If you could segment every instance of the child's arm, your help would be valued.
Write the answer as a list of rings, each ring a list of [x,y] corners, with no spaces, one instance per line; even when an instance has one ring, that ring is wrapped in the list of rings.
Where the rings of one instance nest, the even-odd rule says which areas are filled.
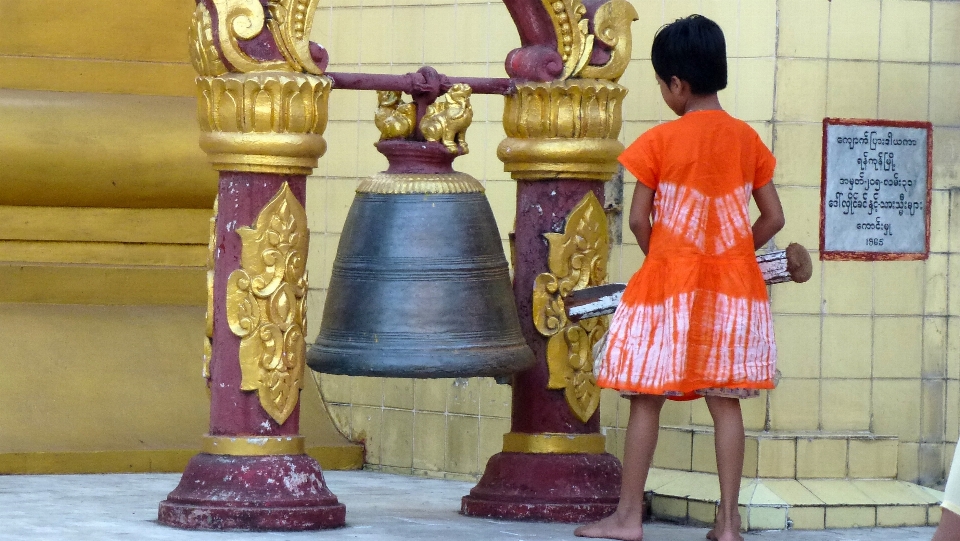
[[[641,183],[637,182],[631,205],[629,220],[629,226],[636,238],[640,248],[646,256],[648,252],[650,236],[652,228],[651,219],[655,191]]]
[[[758,249],[766,244],[775,234],[781,230],[785,223],[785,219],[780,200],[773,182],[768,183],[752,192],[760,214],[752,227],[755,249]]]

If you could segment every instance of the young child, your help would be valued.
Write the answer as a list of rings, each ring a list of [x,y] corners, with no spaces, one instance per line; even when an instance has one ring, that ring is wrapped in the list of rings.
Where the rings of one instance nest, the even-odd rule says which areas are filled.
[[[631,540],[642,540],[642,509],[644,485],[657,442],[660,410],[666,399],[685,400],[704,397],[715,424],[715,443],[721,495],[715,526],[706,537],[719,541],[742,540],[737,502],[743,465],[745,437],[739,399],[758,396],[761,390],[774,388],[776,350],[767,292],[753,251],[767,243],[785,222],[772,177],[776,160],[749,125],[730,116],[721,107],[716,93],[726,86],[727,72],[724,35],[718,25],[705,17],[693,15],[662,27],[653,40],[652,61],[664,102],[681,118],[650,129],[626,149],[618,160],[638,179],[630,213],[630,227],[647,259],[629,282],[610,328],[597,379],[600,386],[619,390],[631,400],[630,417],[626,434],[621,495],[616,512],[608,518],[576,529],[577,536]],[[752,194],[761,215],[750,227],[749,200]]]

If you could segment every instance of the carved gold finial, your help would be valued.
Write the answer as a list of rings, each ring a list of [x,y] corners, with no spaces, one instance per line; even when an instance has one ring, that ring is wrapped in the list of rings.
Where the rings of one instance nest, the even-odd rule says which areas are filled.
[[[420,129],[427,141],[440,141],[452,154],[467,154],[469,150],[464,136],[472,120],[473,114],[470,98],[472,90],[468,84],[458,83],[453,85],[443,97],[445,101],[438,101],[429,107],[420,124]]]
[[[283,424],[296,407],[302,382],[306,350],[304,335],[306,327],[306,298],[307,284],[306,263],[309,234],[305,210],[285,182],[280,190],[259,213],[253,227],[241,227],[236,230],[242,240],[241,267],[230,274],[227,284],[226,316],[231,331],[241,338],[239,353],[241,369],[241,390],[257,391],[263,408],[278,424]]]
[[[598,9],[593,19],[593,23],[596,39],[608,46],[611,50],[611,58],[604,66],[585,65],[579,73],[579,77],[588,78],[604,79],[617,82],[625,71],[629,63],[632,51],[632,41],[631,24],[639,18],[637,11],[627,0],[612,0]]]
[[[416,126],[417,107],[415,103],[402,103],[402,93],[398,91],[378,91],[378,108],[375,114],[375,124],[381,133],[380,140],[406,138],[412,134]]]
[[[508,137],[498,146],[498,157],[505,163],[505,169],[517,180],[581,179],[600,181],[606,181],[617,172],[617,158],[624,148],[618,137],[622,124],[622,101],[627,92],[626,88],[606,80],[572,79],[559,82],[518,84],[515,94],[505,97],[503,124]]]
[[[599,407],[600,391],[593,373],[592,347],[605,333],[608,325],[607,318],[592,318],[573,323],[567,317],[563,299],[573,291],[605,283],[607,274],[606,270],[609,245],[606,214],[593,192],[589,192],[567,216],[564,233],[545,233],[549,244],[548,267],[550,272],[541,274],[535,279],[533,295],[533,315],[535,327],[541,335],[550,337],[547,344],[547,362],[549,370],[548,389],[563,389],[569,406],[582,422],[587,422]]]
[[[309,76],[285,73],[253,73],[249,74],[226,74],[217,78],[198,77],[199,120],[201,131],[200,146],[206,152],[215,169],[222,170],[301,175],[310,174],[325,151],[326,143],[322,136],[327,122],[327,104],[332,82],[326,76]]]
[[[594,34],[589,33],[589,20],[584,18],[587,11],[581,0],[541,0],[552,19],[557,40],[557,49],[564,61],[564,69],[560,79],[579,78],[593,78],[610,80],[615,82],[621,77],[629,62],[632,48],[631,23],[639,18],[634,7],[626,0],[611,0],[599,8],[593,18]],[[603,66],[588,65],[593,52],[595,39],[612,49],[610,60]]]

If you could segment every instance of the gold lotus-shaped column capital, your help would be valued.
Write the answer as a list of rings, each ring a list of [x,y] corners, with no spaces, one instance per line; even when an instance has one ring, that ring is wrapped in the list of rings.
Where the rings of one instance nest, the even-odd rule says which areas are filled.
[[[627,92],[626,88],[609,80],[595,79],[570,79],[543,83],[530,82],[518,84],[515,93],[506,97],[503,123],[507,137],[498,147],[498,156],[515,180],[540,180],[569,179],[606,181],[617,172],[617,158],[624,148],[618,139],[622,123],[622,102]]]
[[[329,77],[289,72],[256,72],[252,73],[228,73],[213,77],[197,77],[198,105],[198,118],[201,130],[200,146],[207,154],[214,168],[220,170],[297,175],[310,174],[327,148],[322,135],[327,123],[329,95],[332,83]]]

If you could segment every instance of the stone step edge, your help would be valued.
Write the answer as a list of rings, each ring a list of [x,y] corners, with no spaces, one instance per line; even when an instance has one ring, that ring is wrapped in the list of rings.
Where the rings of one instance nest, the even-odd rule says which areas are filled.
[[[778,440],[801,439],[862,440],[870,441],[879,440],[898,440],[897,435],[882,435],[864,431],[842,432],[798,431],[767,431],[745,430],[745,434],[748,439],[759,439]],[[713,426],[697,425],[661,425],[660,430],[688,432],[700,434],[714,434]]]
[[[741,483],[739,506],[744,530],[823,529],[866,527],[934,526],[939,522],[943,493],[929,488],[901,481],[885,479],[868,480],[856,479],[778,479],[744,478]],[[714,520],[719,494],[719,482],[715,474],[651,468],[645,489],[651,516],[655,519],[686,523],[711,524]]]

